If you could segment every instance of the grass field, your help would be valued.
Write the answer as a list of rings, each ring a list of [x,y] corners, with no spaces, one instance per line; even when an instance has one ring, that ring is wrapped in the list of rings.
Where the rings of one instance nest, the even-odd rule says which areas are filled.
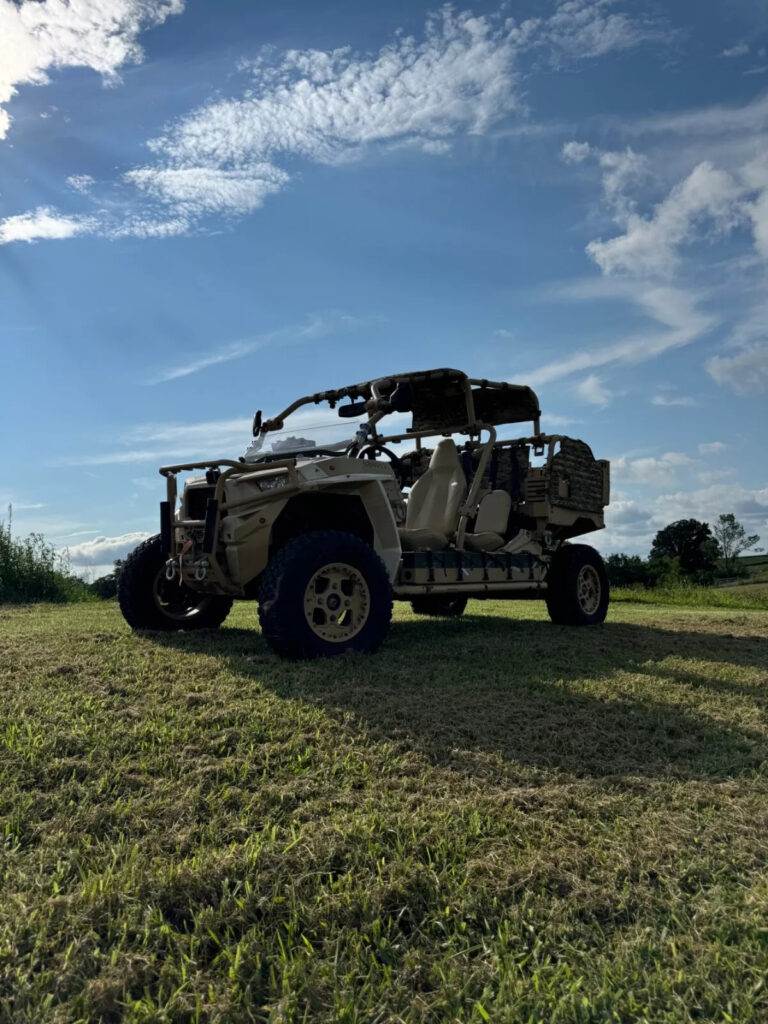
[[[611,601],[651,604],[692,608],[725,608],[741,610],[761,610],[768,611],[768,584],[749,582],[726,586],[707,586],[677,585],[646,588],[639,586],[624,588],[613,588]]]
[[[474,603],[460,621],[417,620],[400,609],[381,655],[293,666],[273,659],[255,630],[255,607],[242,604],[218,633],[138,637],[127,631],[114,604],[0,609],[2,898],[0,902],[0,1020],[12,1022],[132,1021],[516,1022],[752,1022],[768,1020],[768,611],[614,604],[605,627],[584,631],[550,626],[540,604]]]

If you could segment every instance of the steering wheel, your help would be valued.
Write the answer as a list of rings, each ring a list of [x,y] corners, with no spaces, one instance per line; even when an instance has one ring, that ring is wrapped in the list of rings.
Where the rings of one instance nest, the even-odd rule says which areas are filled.
[[[396,479],[400,487],[402,487],[403,475],[403,468],[400,458],[390,449],[380,443],[375,442],[365,445],[356,452],[353,457],[361,459],[366,458],[370,460],[375,460],[379,452],[387,457],[392,467]]]

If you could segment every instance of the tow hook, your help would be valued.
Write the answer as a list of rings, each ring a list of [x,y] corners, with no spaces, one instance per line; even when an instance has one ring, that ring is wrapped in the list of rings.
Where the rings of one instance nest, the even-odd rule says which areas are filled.
[[[193,570],[193,577],[196,582],[201,582],[207,579],[209,564],[207,558],[202,558],[188,565],[187,568]],[[172,581],[178,577],[181,583],[181,569],[182,567],[180,559],[172,558],[167,561],[165,565],[165,577],[168,581]]]

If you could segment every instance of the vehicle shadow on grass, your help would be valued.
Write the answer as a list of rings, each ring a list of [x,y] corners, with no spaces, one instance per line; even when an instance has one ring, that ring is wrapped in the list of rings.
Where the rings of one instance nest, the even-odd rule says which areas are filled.
[[[469,614],[458,620],[417,619],[394,622],[384,649],[375,656],[350,655],[324,661],[285,663],[273,656],[256,630],[228,628],[213,632],[153,635],[158,643],[219,658],[248,685],[260,684],[283,697],[308,701],[339,717],[351,713],[373,738],[422,751],[433,763],[512,782],[522,766],[564,771],[579,777],[636,776],[723,779],[753,773],[768,759],[768,741],[755,725],[754,705],[768,706],[768,639],[676,630],[619,622],[592,629],[559,628],[545,621]],[[765,684],[740,678],[742,668],[762,670]]]

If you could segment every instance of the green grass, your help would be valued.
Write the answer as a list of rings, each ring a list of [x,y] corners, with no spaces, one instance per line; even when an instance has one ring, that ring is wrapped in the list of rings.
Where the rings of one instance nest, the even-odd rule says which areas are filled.
[[[271,657],[255,628],[255,606],[241,605],[216,634],[132,636],[113,604],[0,609],[0,826],[4,828],[0,914],[0,1020],[12,1022],[432,1022],[754,1022],[768,1019],[768,612],[616,603],[602,629],[574,630],[549,625],[539,604],[474,603],[460,621],[417,620],[400,609],[382,654],[297,666]]]
[[[625,602],[695,608],[724,608],[750,610],[768,610],[768,585],[746,583],[727,587],[683,585],[663,586],[648,589],[641,587],[613,588],[611,596],[612,602]]]

